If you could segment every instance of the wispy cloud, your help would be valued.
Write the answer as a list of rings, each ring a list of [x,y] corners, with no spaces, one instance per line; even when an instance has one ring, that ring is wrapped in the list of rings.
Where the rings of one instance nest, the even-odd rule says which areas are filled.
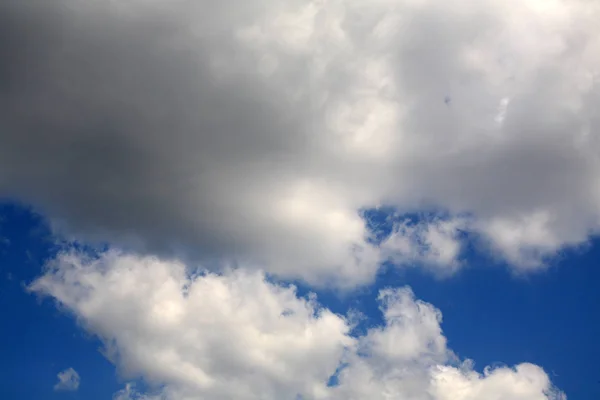
[[[58,373],[57,378],[58,376],[58,383],[54,386],[54,390],[59,391],[75,391],[79,388],[80,382],[80,378],[78,373],[72,368],[68,368],[63,371]]]

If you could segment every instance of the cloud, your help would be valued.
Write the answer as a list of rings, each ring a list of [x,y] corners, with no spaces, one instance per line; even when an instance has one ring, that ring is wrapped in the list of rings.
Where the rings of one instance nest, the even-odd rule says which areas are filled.
[[[481,373],[475,371],[470,361],[461,361],[448,347],[441,328],[441,313],[432,305],[416,299],[409,288],[389,288],[381,291],[378,297],[384,325],[370,328],[363,335],[356,335],[350,318],[336,314],[320,305],[314,296],[299,297],[294,287],[268,282],[260,271],[232,270],[219,275],[205,271],[190,271],[180,263],[130,255],[110,251],[94,259],[75,253],[63,253],[49,264],[46,273],[30,285],[30,291],[54,298],[63,309],[74,315],[84,328],[101,339],[106,355],[118,368],[125,379],[143,378],[149,385],[148,393],[138,392],[132,383],[114,395],[116,399],[270,399],[380,399],[403,398],[430,400],[470,400],[493,399],[530,400],[564,400],[563,394],[553,387],[547,375],[540,367],[525,363],[513,367],[487,368]],[[334,375],[336,384],[328,385]]]
[[[54,390],[59,391],[75,391],[79,388],[80,382],[80,378],[78,373],[72,368],[68,368],[61,372],[59,372],[57,376],[59,381],[54,387]]]
[[[404,213],[435,209],[452,216],[443,229],[438,223],[420,230],[432,246],[423,247],[401,228],[395,242],[412,246],[395,254],[399,264],[421,260],[456,270],[462,241],[448,229],[470,216],[464,228],[479,236],[482,244],[517,268],[533,269],[565,246],[583,243],[600,228],[599,136],[600,4],[582,0],[439,1],[429,0],[278,1],[258,0],[212,4],[177,0],[167,3],[157,0],[28,2],[9,0],[0,4],[1,52],[12,60],[0,69],[0,194],[29,202],[49,215],[57,229],[87,240],[105,240],[128,249],[184,257],[207,264],[226,261],[258,266],[280,276],[350,285],[369,282],[389,252],[365,241],[369,233],[357,210],[387,204]]]
[[[379,243],[380,255],[382,259],[393,262],[397,265],[408,265],[412,263],[425,266],[439,275],[447,275],[456,271],[462,264],[460,257],[462,250],[461,233],[468,228],[468,219],[457,217],[446,219],[435,217],[424,218],[416,223],[407,219],[400,218],[392,222],[392,232]]]

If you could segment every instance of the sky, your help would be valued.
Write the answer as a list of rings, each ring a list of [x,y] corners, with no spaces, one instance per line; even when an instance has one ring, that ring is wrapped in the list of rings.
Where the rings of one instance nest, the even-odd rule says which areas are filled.
[[[51,2],[7,0],[0,3],[0,51],[8,61],[0,67],[0,288],[0,395],[6,399],[221,400],[269,399],[552,400],[597,398],[600,393],[599,351],[600,315],[599,273],[595,265],[600,246],[600,3],[587,0],[449,0],[260,0],[215,2],[178,0],[55,0]]]

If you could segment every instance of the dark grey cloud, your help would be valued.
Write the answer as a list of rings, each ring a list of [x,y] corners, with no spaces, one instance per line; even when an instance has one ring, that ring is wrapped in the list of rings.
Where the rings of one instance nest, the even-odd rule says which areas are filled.
[[[191,38],[178,38],[179,19],[172,21],[151,14],[129,17],[111,9],[68,10],[76,2],[62,1],[53,6],[15,4],[1,14],[14,28],[4,36],[9,38],[2,48],[11,68],[3,77],[10,89],[3,94],[2,181],[5,192],[44,207],[53,216],[69,224],[70,229],[86,231],[90,228],[126,235],[130,233],[161,246],[167,237],[178,243],[200,234],[207,240],[219,240],[219,215],[203,212],[202,206],[226,207],[216,193],[224,177],[230,173],[242,192],[244,178],[239,172],[251,173],[254,168],[277,167],[277,157],[288,161],[286,155],[301,146],[299,133],[303,120],[286,117],[278,104],[269,99],[269,88],[248,79],[216,83],[209,69],[210,57],[216,53],[202,49],[204,38],[190,50]],[[231,32],[216,33],[211,46],[228,46]],[[235,160],[236,168],[230,172],[231,160]],[[215,247],[211,242],[204,251]],[[259,161],[261,153],[269,156]]]

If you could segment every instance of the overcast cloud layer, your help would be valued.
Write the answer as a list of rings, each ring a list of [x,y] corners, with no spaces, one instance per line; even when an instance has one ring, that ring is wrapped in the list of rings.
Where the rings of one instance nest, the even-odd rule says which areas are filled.
[[[422,0],[218,1],[149,0],[41,1],[4,0],[0,6],[0,51],[6,61],[0,68],[0,193],[32,204],[51,216],[56,226],[80,238],[107,240],[117,245],[158,254],[180,254],[202,262],[239,259],[285,277],[348,285],[369,282],[382,259],[392,258],[398,263],[421,261],[438,268],[456,270],[461,247],[458,230],[477,232],[490,249],[518,268],[532,269],[564,246],[583,242],[600,227],[599,113],[600,105],[600,2],[579,0],[438,1]],[[357,210],[383,204],[396,206],[400,212],[436,209],[450,213],[449,219],[425,221],[415,228],[398,223],[397,232],[378,248],[365,242],[368,232]]]
[[[554,388],[547,375],[540,367],[525,363],[513,367],[486,368],[483,373],[476,373],[470,360],[460,361],[448,348],[440,326],[442,314],[433,305],[417,300],[409,288],[391,288],[380,291],[379,300],[385,325],[371,328],[361,336],[353,335],[353,318],[335,314],[319,305],[315,297],[299,298],[294,288],[268,283],[260,272],[231,271],[222,275],[202,274],[190,277],[183,264],[108,252],[93,260],[76,253],[63,253],[49,264],[47,272],[30,286],[31,291],[54,298],[62,307],[75,316],[84,328],[101,339],[107,356],[119,369],[126,380],[142,377],[151,385],[150,393],[140,393],[130,384],[113,397],[118,400],[285,399],[347,399],[463,400],[565,400],[564,394]],[[336,385],[328,386],[329,377],[337,375]]]

